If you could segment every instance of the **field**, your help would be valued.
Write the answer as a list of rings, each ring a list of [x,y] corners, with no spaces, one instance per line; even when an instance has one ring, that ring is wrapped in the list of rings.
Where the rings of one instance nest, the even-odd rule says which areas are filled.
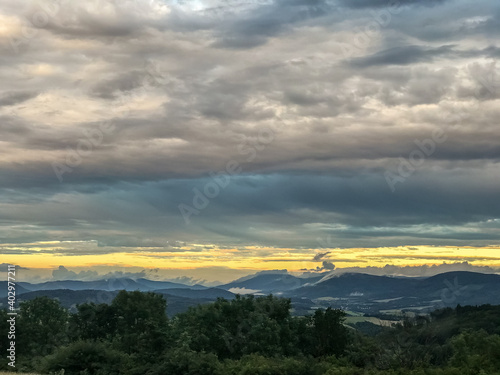
[[[397,322],[399,321],[382,320],[378,318],[374,317],[354,316],[347,316],[345,322],[348,324],[355,324],[361,322],[369,322],[377,325],[389,327],[393,324],[399,323]]]

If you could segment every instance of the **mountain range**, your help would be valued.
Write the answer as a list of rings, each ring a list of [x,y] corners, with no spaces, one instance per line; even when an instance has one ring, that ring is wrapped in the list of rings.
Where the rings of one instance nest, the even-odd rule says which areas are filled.
[[[123,278],[88,281],[67,280],[63,281],[52,281],[36,284],[20,282],[16,286],[16,295],[19,303],[42,295],[58,299],[63,306],[72,309],[78,304],[86,302],[110,303],[119,290],[156,292],[165,296],[168,304],[167,313],[172,316],[200,303],[207,303],[220,298],[233,299],[236,293],[261,295],[270,294],[291,298],[295,314],[302,315],[313,311],[318,308],[330,306],[360,313],[377,314],[396,314],[402,311],[427,312],[442,307],[454,307],[458,304],[465,305],[500,304],[500,275],[460,271],[444,273],[429,277],[409,277],[379,276],[357,273],[332,274],[303,278],[284,273],[260,273],[212,288],[199,285],[188,285],[166,281]],[[0,302],[4,307],[7,302],[7,282],[0,282]]]

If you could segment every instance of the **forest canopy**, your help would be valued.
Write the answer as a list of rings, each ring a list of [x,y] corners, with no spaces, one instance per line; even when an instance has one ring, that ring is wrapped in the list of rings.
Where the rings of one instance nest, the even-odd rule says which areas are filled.
[[[199,305],[170,319],[166,315],[167,301],[160,294],[121,291],[110,304],[85,303],[77,306],[76,312],[71,313],[62,307],[57,300],[41,297],[21,303],[17,324],[18,370],[45,373],[73,375],[88,374],[104,375],[121,374],[189,374],[198,375],[221,374],[289,374],[294,375],[347,374],[500,374],[500,306],[460,306],[438,310],[428,315],[404,320],[392,327],[370,330],[362,326],[349,327],[345,322],[346,312],[335,309],[317,310],[310,316],[291,316],[291,300],[272,296],[238,296],[233,300],[219,299],[214,303]],[[0,330],[6,333],[8,316],[6,310],[0,310]],[[2,336],[0,349],[4,354],[8,348],[8,340]],[[8,369],[7,360],[3,356],[0,369]]]

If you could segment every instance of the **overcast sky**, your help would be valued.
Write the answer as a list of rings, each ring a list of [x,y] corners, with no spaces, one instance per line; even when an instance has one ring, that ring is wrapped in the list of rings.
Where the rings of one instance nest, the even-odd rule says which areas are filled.
[[[174,0],[16,2],[0,0],[0,240],[5,260],[29,265],[50,258],[43,266],[90,264],[161,266],[171,268],[221,266],[273,268],[276,258],[296,269],[323,267],[325,261],[348,267],[350,262],[417,264],[455,260],[500,265],[500,126],[500,67],[499,63],[500,2],[489,0],[330,0]],[[444,253],[423,250],[434,246],[449,249]]]

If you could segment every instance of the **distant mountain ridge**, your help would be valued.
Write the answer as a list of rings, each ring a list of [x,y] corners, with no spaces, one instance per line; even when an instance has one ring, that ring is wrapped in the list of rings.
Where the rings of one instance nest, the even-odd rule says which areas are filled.
[[[8,296],[8,282],[6,281],[0,281],[0,298],[3,298]],[[16,291],[16,295],[22,294],[28,292],[28,290],[21,285],[16,284],[15,291]]]
[[[160,281],[150,280],[142,278],[138,279],[124,278],[109,278],[111,279],[106,279],[91,281],[68,280],[56,281],[52,281],[36,284],[22,282],[16,283],[28,291],[51,290],[63,289],[72,290],[92,290],[90,289],[111,291],[122,290],[133,291],[137,290],[142,291],[151,291],[159,289],[184,288],[197,289],[206,289],[206,287],[199,285],[191,286],[184,284],[177,283],[166,281]]]
[[[263,293],[279,293],[299,288],[304,285],[314,283],[320,280],[322,276],[307,278],[302,278],[283,273],[259,273],[252,277],[247,277],[225,284],[219,286],[219,288],[229,290],[234,288],[238,288],[252,290],[257,290]]]
[[[418,311],[426,311],[445,306],[454,307],[458,304],[467,305],[500,304],[500,275],[478,273],[463,271],[455,271],[424,278],[377,276],[362,274],[344,274],[324,280],[313,285],[306,286],[284,293],[284,296],[327,301],[335,307],[343,307],[347,306],[358,311],[372,312],[395,309],[402,309]]]
[[[213,299],[220,298],[231,299],[235,297],[235,294],[232,293],[223,289],[217,288],[194,289],[180,288],[172,288],[170,289],[163,289],[153,291],[157,293],[188,298],[208,298]]]
[[[119,290],[153,292],[164,295],[167,300],[169,315],[184,311],[189,307],[197,304],[210,302],[220,298],[233,299],[236,291],[254,294],[273,294],[291,298],[298,314],[310,313],[317,308],[330,306],[358,312],[375,313],[406,310],[423,312],[446,306],[454,307],[458,304],[465,305],[500,304],[500,275],[461,271],[453,271],[429,277],[406,277],[380,276],[358,273],[347,273],[325,277],[321,275],[309,278],[301,278],[285,273],[260,273],[213,288],[197,285],[193,286],[166,281],[127,278],[90,281],[77,281],[73,280],[53,281],[37,284],[18,282],[15,291],[19,301],[31,299],[43,295],[59,299],[64,307],[73,307],[77,304],[87,302],[110,303]],[[0,303],[7,305],[7,282],[0,282]]]
[[[466,271],[454,271],[427,277],[380,276],[360,273],[347,273],[302,279],[288,274],[278,273],[259,274],[219,286],[232,291],[238,288],[256,293],[273,293],[297,300],[304,299],[311,300],[316,307],[325,307],[329,306],[362,312],[375,313],[382,311],[397,310],[428,311],[436,308],[448,306],[453,307],[458,304],[467,305],[500,304],[500,275],[479,273]]]

